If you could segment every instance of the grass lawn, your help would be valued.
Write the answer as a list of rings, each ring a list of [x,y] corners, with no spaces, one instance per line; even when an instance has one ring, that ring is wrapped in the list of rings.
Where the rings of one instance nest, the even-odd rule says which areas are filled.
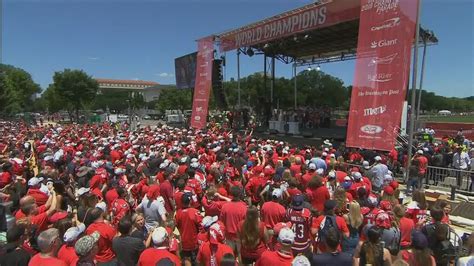
[[[437,116],[421,117],[422,120],[429,122],[443,122],[462,123],[474,123],[474,115],[469,115],[471,116]]]

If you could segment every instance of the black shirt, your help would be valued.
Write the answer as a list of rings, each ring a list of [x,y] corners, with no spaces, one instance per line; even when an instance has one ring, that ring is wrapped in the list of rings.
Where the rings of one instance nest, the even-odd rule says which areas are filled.
[[[143,241],[137,238],[129,236],[120,236],[114,238],[112,242],[112,248],[115,253],[117,257],[118,263],[119,266],[133,266],[137,264],[139,257],[141,253],[145,248]]]
[[[12,250],[8,251],[5,255],[0,256],[0,265],[3,266],[27,266],[31,258],[31,255],[26,251],[23,249],[19,248]]]
[[[352,255],[348,253],[342,252],[337,252],[333,253],[325,253],[313,255],[313,259],[312,260],[311,265],[328,266],[336,265],[339,266],[351,266],[352,264]]]

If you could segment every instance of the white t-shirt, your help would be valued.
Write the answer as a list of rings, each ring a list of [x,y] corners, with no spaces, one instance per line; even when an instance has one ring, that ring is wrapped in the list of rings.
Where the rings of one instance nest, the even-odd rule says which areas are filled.
[[[474,264],[474,255],[470,255],[472,256],[463,257],[459,258],[458,261],[457,265],[460,266],[473,266]]]

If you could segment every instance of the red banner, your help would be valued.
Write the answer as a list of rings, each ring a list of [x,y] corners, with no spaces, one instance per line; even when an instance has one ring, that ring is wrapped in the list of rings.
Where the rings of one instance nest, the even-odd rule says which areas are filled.
[[[212,70],[214,54],[214,37],[212,36],[198,40],[198,50],[196,68],[196,72],[194,92],[192,112],[190,125],[194,128],[201,129],[206,127],[208,110],[209,98],[212,82]]]
[[[352,93],[346,144],[349,147],[358,147],[362,148],[388,151],[393,148],[398,132],[409,77],[411,50],[414,38],[418,4],[418,0],[362,0],[361,5],[358,44],[354,83]]]
[[[220,47],[221,51],[227,51],[236,49],[240,47],[245,47],[293,35],[299,33],[307,31],[330,26],[335,24],[358,19],[360,4],[359,0],[323,0],[318,4],[310,4],[261,21],[220,35]]]

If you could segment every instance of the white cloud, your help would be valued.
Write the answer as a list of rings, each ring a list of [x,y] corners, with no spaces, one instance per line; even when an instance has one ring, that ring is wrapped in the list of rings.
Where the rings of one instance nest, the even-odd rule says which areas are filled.
[[[87,59],[93,61],[100,60],[100,57],[96,57],[90,56],[88,57],[87,58]]]
[[[157,76],[164,78],[170,78],[174,77],[174,74],[165,72],[161,72],[163,73],[154,74]]]

